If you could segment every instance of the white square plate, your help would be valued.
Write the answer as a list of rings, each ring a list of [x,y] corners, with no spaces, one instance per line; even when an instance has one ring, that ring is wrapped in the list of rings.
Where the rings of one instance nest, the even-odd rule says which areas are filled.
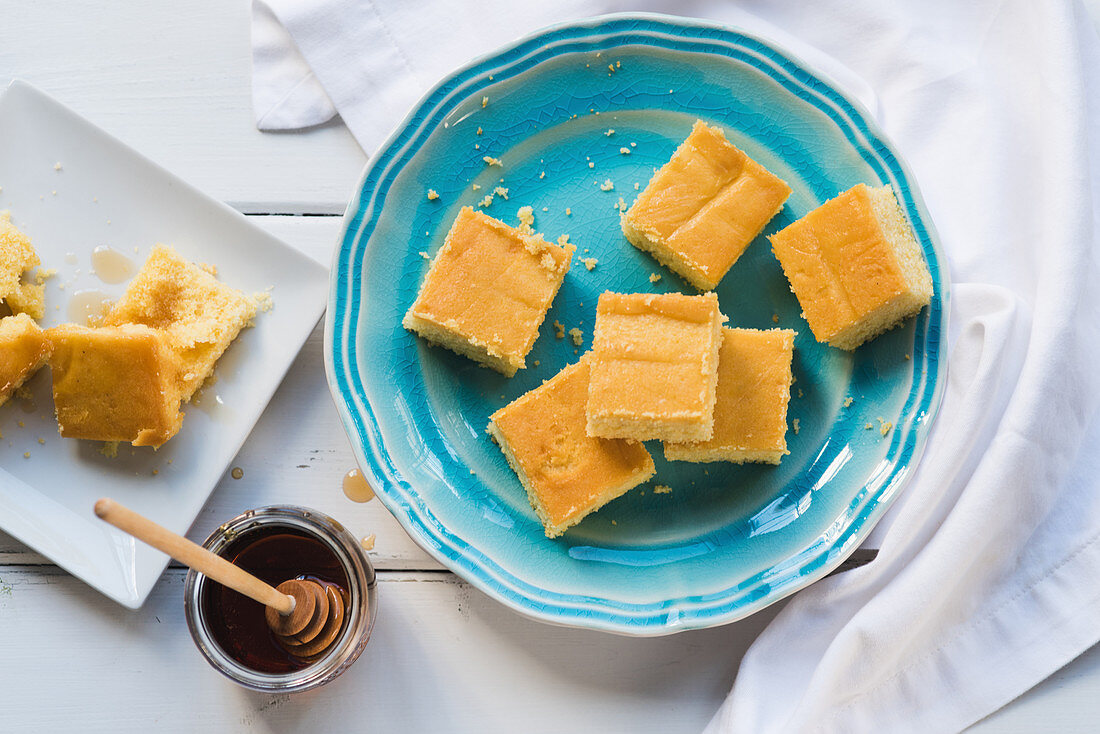
[[[167,564],[167,557],[93,517],[94,500],[109,495],[175,532],[185,533],[255,424],[325,307],[328,284],[326,268],[249,223],[244,216],[188,185],[30,85],[15,80],[0,97],[0,210],[10,209],[13,223],[31,237],[45,268],[57,269],[57,275],[47,282],[44,327],[70,321],[69,305],[75,291],[96,289],[115,299],[127,283],[106,284],[91,273],[91,254],[103,244],[128,256],[139,269],[155,243],[171,244],[187,260],[217,265],[219,279],[249,294],[273,287],[274,309],[257,315],[255,328],[246,329],[218,363],[215,384],[206,387],[186,409],[182,431],[158,451],[121,446],[115,459],[100,454],[101,443],[60,438],[54,417],[48,368],[28,383],[34,400],[12,399],[0,412],[0,527],[116,601],[134,609],[141,605]]]

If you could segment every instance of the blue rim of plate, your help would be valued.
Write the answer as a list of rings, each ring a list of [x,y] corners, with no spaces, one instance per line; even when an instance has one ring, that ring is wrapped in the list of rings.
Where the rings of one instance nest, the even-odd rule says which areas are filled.
[[[760,37],[722,25],[665,15],[632,13],[608,15],[550,26],[459,68],[427,92],[367,164],[343,218],[343,230],[334,259],[325,340],[326,371],[333,396],[361,468],[384,504],[425,552],[481,590],[524,615],[546,622],[638,636],[654,636],[730,623],[762,609],[827,575],[855,550],[896,498],[921,456],[945,386],[946,362],[940,355],[941,336],[945,334],[950,290],[943,252],[910,171],[861,106],[796,57]],[[357,366],[357,329],[365,299],[362,290],[362,255],[385,204],[386,193],[394,178],[457,103],[562,53],[624,46],[648,46],[671,51],[718,54],[749,65],[766,74],[792,94],[828,116],[863,159],[886,182],[891,184],[922,245],[933,248],[928,263],[936,286],[931,305],[918,315],[914,339],[914,380],[888,451],[899,457],[888,474],[873,477],[820,536],[805,549],[774,566],[717,592],[640,603],[556,592],[542,588],[507,571],[464,538],[456,536],[440,523],[415,488],[400,476],[386,452]]]

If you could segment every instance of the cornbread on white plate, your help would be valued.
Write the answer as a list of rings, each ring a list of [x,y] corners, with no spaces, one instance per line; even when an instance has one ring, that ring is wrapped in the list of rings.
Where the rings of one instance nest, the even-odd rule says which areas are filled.
[[[804,316],[817,340],[845,350],[853,350],[866,341],[897,325],[929,304],[933,291],[932,280],[922,252],[890,186],[874,188],[857,184],[769,238],[773,249],[803,310]]]
[[[569,268],[575,247],[569,243],[559,247],[525,228],[515,228],[465,206],[458,215],[429,269],[415,301],[404,316],[403,326],[430,341],[492,368],[509,377],[526,366],[525,358],[537,338],[539,328]]]
[[[256,312],[256,304],[238,290],[218,281],[212,273],[183,259],[170,247],[158,243],[122,296],[114,305],[103,320],[103,326],[120,326],[126,324],[139,324],[165,332],[170,347],[179,355],[181,368],[176,380],[181,397],[186,402],[212,373],[218,360],[243,328],[250,324]]]
[[[35,275],[31,271],[40,264],[40,259],[29,238],[11,223],[9,211],[0,211],[0,305],[5,306],[14,314],[25,313],[37,320],[44,316],[44,286],[42,274]]]
[[[52,349],[51,344],[37,324],[26,313],[0,319],[0,405],[4,404],[18,388],[34,375],[40,367],[44,365]]]
[[[701,291],[713,290],[752,241],[781,208],[792,191],[788,185],[729,142],[719,128],[697,121],[689,135],[669,160],[653,177],[621,220],[622,232],[633,245],[650,254]]]
[[[714,434],[710,440],[694,443],[664,443],[665,459],[692,462],[726,461],[735,463],[756,462],[778,464],[788,452],[785,438],[787,427],[786,417],[790,393],[795,332],[787,329],[762,330],[725,328],[719,354],[717,396],[714,412]]]
[[[587,412],[587,431],[590,436],[639,440],[700,441],[712,436],[718,357],[723,321],[715,293],[692,296],[680,294],[618,294],[606,292],[599,297],[595,324]]]
[[[60,433],[63,437],[104,441],[125,441],[137,446],[159,447],[178,432],[182,424],[180,384],[178,380],[181,364],[166,332],[141,325],[129,324],[113,327],[92,328],[68,324],[48,329],[46,335],[54,347],[49,361],[53,379],[53,394]]]
[[[585,407],[587,403],[591,356],[586,354],[579,362],[565,368],[554,377],[494,413],[487,430],[495,439],[527,492],[530,501],[544,526],[547,537],[556,537],[591,513],[652,477],[655,471],[653,460],[642,444],[621,439],[594,438],[587,435]]]

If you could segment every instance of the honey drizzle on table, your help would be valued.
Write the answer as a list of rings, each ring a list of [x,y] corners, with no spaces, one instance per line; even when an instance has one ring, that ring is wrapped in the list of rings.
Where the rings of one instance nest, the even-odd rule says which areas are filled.
[[[106,245],[95,247],[91,256],[93,273],[102,281],[109,284],[116,284],[127,280],[135,274],[135,267],[133,261],[121,253]]]
[[[352,501],[362,503],[368,502],[375,497],[375,493],[359,469],[355,468],[347,472],[343,479],[342,485],[344,494]]]

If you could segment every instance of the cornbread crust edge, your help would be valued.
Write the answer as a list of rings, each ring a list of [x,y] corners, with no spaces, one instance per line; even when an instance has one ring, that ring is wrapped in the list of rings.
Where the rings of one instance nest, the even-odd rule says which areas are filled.
[[[666,460],[699,463],[722,462],[742,464],[747,463],[765,463],[775,465],[780,464],[782,457],[790,453],[786,445],[786,430],[785,428],[782,449],[773,451],[738,447],[710,447],[694,443],[664,443],[662,447]],[[791,368],[791,361],[787,361],[785,370],[787,398],[783,402],[779,418],[782,425],[786,426],[787,417],[790,401],[790,388],[793,383],[793,372]],[[781,332],[785,337],[783,347],[788,350],[793,358],[795,331],[788,329],[772,329],[768,332]]]
[[[715,277],[707,275],[707,268],[681,252],[669,247],[659,232],[636,221],[634,204],[625,212],[620,214],[620,226],[625,237],[634,247],[651,255],[662,264],[680,276],[692,286],[703,292],[714,290],[746,249],[763,231],[769,222],[782,210],[791,191],[788,184],[728,141],[720,127],[707,125],[700,120],[695,123],[691,134],[676,148],[669,160],[662,166],[662,170],[687,146],[697,126],[703,125],[719,136],[721,140],[744,156],[747,164],[761,171],[784,185],[787,193],[772,212],[760,225],[733,259],[726,271]],[[661,171],[657,170],[642,192],[643,195]],[[736,180],[726,185],[731,187]]]
[[[901,325],[905,319],[917,313],[930,303],[933,292],[931,276],[919,244],[890,185],[877,188],[866,187],[874,215],[882,228],[885,240],[891,247],[909,288],[850,327],[833,336],[828,343],[833,346],[850,351],[883,333]]]
[[[568,519],[564,523],[556,524],[551,518],[528,476],[512,450],[511,446],[497,425],[496,420],[506,410],[541,388],[551,385],[555,380],[566,378],[578,364],[574,364],[565,368],[553,377],[492,414],[486,431],[495,441],[504,455],[508,464],[515,473],[526,493],[529,501],[543,525],[546,537],[553,538],[560,536],[566,531],[613,500],[652,478],[656,472],[655,465],[647,450],[645,454],[648,460],[644,470],[636,473],[619,485],[614,485],[604,490],[597,499],[591,502],[591,508]]]
[[[640,441],[656,439],[672,442],[693,442],[709,440],[713,435],[713,411],[716,399],[718,357],[722,340],[722,328],[727,319],[720,311],[716,294],[711,292],[688,298],[713,298],[718,318],[712,319],[711,350],[703,367],[704,374],[709,374],[703,410],[711,415],[711,420],[700,426],[698,414],[681,412],[661,415],[650,413],[623,415],[613,410],[600,416],[588,411],[586,432],[589,436],[605,438],[623,438]],[[662,426],[659,432],[654,433],[652,427],[654,421],[660,421]],[[595,332],[592,339],[595,345],[596,339]]]
[[[417,313],[423,290],[426,286],[439,259],[452,248],[453,224],[442,245],[435,255],[422,282],[416,298],[402,319],[403,328],[419,335],[431,343],[448,349],[512,378],[518,370],[526,367],[525,358],[537,339],[538,333],[571,266],[576,246],[569,242],[561,246],[548,242],[540,235],[507,225],[480,212],[473,212],[477,216],[482,216],[507,228],[520,237],[526,250],[532,254],[552,248],[565,253],[565,260],[558,267],[561,276],[554,287],[547,302],[547,308],[543,310],[533,330],[535,335],[523,355],[506,355],[492,345],[459,332],[457,322],[453,319],[440,320],[432,319],[430,315]]]

